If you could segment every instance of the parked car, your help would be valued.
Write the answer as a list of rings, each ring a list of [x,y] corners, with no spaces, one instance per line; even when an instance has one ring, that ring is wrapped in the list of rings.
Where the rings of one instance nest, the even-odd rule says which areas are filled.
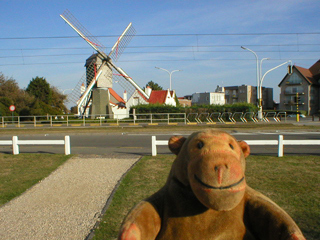
[[[297,114],[290,114],[286,117],[296,117]],[[299,117],[301,118],[305,118],[307,117],[303,114],[299,114]]]

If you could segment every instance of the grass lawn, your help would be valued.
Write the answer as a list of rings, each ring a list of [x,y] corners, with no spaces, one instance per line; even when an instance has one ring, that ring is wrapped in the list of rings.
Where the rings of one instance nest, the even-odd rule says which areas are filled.
[[[246,178],[249,185],[265,194],[277,203],[288,212],[297,223],[302,230],[308,240],[320,239],[320,187],[319,189],[320,156],[286,156],[281,158],[269,156],[250,156],[247,160]],[[142,158],[130,172],[125,176],[115,194],[112,201],[105,214],[99,226],[95,231],[95,235],[93,239],[116,239],[121,222],[131,208],[142,199],[153,193],[161,187],[165,182],[173,160],[175,155],[159,155],[156,157],[147,156]]]
[[[17,155],[5,154],[0,154],[0,206],[4,204],[22,193],[26,190],[46,177],[53,171],[68,159],[69,159],[71,155],[67,156],[60,154],[46,154],[42,153],[40,154],[21,154]]]

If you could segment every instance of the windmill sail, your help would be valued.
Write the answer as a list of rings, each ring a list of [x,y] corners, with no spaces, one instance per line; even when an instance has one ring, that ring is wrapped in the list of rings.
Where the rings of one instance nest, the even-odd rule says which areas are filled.
[[[135,36],[136,31],[135,30],[131,23],[130,23],[118,39],[117,41],[112,48],[108,56],[114,61],[117,61],[126,47],[134,36]]]
[[[89,45],[105,58],[107,58],[107,57],[104,51],[105,49],[105,47],[88,31],[72,14],[69,10],[67,10],[62,14],[59,16],[64,19],[65,22],[77,32],[79,36],[85,40]]]

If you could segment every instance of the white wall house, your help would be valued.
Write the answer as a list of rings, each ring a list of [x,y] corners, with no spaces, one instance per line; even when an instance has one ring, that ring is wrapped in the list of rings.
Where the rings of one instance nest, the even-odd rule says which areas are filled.
[[[175,100],[176,96],[174,90],[170,91],[171,90],[153,90],[149,87],[145,88],[145,92],[149,97],[149,99],[146,99],[140,92],[136,90],[129,99],[126,104],[127,108],[129,109],[134,106],[140,104],[158,104],[156,103],[169,105],[176,106],[176,102]]]
[[[223,92],[206,92],[202,93],[196,93],[192,94],[192,105],[203,105],[201,104],[208,105],[213,105],[211,104],[217,105],[221,105],[225,104],[225,93]]]

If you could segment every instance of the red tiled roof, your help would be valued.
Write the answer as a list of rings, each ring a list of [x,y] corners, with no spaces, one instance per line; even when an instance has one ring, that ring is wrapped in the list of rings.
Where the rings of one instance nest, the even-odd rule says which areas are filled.
[[[318,80],[320,79],[320,60],[319,60],[308,69],[294,65],[293,66],[306,80],[309,84],[319,84]],[[286,75],[279,84],[278,86],[280,87],[280,86],[284,80],[285,80],[288,74],[286,74]]]
[[[111,88],[109,88],[109,91],[112,96],[119,102],[121,102],[125,103],[125,101]]]
[[[313,76],[309,69],[303,68],[304,67],[295,66],[296,69],[304,76],[307,81],[311,84],[313,83]]]
[[[158,103],[163,104],[165,103],[168,91],[166,90],[153,90],[151,93],[149,100],[149,103],[155,104]]]
[[[137,93],[147,102],[148,102],[148,99],[137,89],[136,88]]]
[[[314,64],[309,68],[309,69],[313,76],[319,75],[320,73],[320,60],[319,60]]]

